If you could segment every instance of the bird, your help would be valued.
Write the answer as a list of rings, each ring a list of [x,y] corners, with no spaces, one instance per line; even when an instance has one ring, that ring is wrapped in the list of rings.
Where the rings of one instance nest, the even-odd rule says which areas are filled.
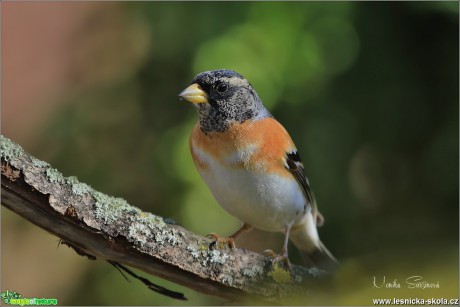
[[[221,238],[216,234],[211,235],[235,248],[234,240],[242,233],[255,228],[269,232],[284,233],[284,242],[280,253],[276,254],[272,251],[267,252],[273,256],[273,263],[285,263],[290,268],[288,253],[289,238],[300,252],[305,264],[328,270],[332,270],[338,267],[338,261],[320,240],[317,228],[324,223],[324,218],[317,208],[315,197],[305,173],[304,167],[297,149],[288,132],[274,117],[265,106],[252,86],[242,75],[230,69],[218,69],[199,73],[179,95],[181,99],[192,103],[197,108],[199,120],[192,130],[189,140],[189,146],[195,166],[216,200],[223,209],[243,223],[242,227],[227,238]]]

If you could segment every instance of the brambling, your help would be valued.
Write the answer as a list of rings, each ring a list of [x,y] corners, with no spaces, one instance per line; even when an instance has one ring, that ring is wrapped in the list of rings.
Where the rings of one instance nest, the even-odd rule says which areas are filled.
[[[230,70],[213,70],[198,74],[189,86],[178,96],[192,103],[198,108],[199,120],[191,134],[189,142],[192,157],[197,169],[219,204],[229,213],[244,223],[240,229],[226,239],[230,246],[234,246],[234,239],[243,232],[249,230],[253,227],[266,231],[284,233],[285,237],[282,251],[275,257],[274,261],[285,261],[289,267],[288,252],[288,239],[292,240],[308,264],[329,269],[337,266],[337,261],[319,239],[317,227],[322,225],[323,217],[318,211],[314,195],[305,174],[303,165],[294,143],[288,133],[266,108],[252,86],[242,75]]]

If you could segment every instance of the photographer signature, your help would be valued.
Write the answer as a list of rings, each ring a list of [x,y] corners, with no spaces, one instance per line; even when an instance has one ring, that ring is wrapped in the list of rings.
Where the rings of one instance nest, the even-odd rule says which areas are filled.
[[[423,276],[416,275],[408,277],[404,280],[404,284],[406,288],[413,289],[425,289],[440,288],[439,281],[433,282],[429,282],[423,279]],[[401,283],[396,279],[391,280],[387,280],[385,276],[378,278],[375,276],[373,276],[373,288],[379,288],[398,289],[402,287]]]

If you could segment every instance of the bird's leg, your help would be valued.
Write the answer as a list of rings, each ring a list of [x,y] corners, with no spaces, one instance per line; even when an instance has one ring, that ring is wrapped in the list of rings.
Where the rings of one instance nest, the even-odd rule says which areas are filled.
[[[216,239],[216,243],[226,244],[232,249],[236,247],[235,242],[236,237],[240,235],[241,233],[252,230],[254,228],[253,227],[245,223],[243,226],[231,235],[229,237],[223,238],[218,235],[214,233],[209,234],[208,237],[210,237]]]
[[[288,253],[288,249],[289,235],[291,228],[292,225],[287,225],[285,229],[285,235],[283,247],[279,254],[274,253],[272,250],[267,250],[263,253],[269,256],[274,257],[273,261],[273,265],[274,265],[280,262],[284,262],[287,266],[289,270],[291,269],[290,260],[289,262]]]

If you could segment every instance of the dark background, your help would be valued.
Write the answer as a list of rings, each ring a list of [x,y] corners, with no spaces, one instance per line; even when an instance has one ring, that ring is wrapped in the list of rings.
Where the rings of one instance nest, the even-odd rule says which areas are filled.
[[[458,2],[300,2],[285,3],[245,2],[233,3],[183,2],[95,3],[10,3],[2,3],[2,134],[21,144],[28,152],[48,162],[67,176],[73,175],[104,193],[125,198],[128,202],[153,213],[172,218],[193,232],[229,234],[240,224],[220,208],[195,170],[188,149],[188,136],[197,118],[193,106],[178,99],[177,95],[200,71],[224,68],[236,70],[249,80],[269,109],[290,133],[297,145],[326,223],[320,230],[322,240],[344,265],[327,289],[329,295],[318,295],[303,303],[369,305],[373,297],[458,297],[459,185],[459,45]],[[127,283],[114,268],[103,262],[89,262],[62,246],[56,249],[57,239],[2,208],[2,290],[18,291],[25,297],[56,297],[61,305],[86,305],[161,305],[178,303],[151,293],[137,282]],[[283,235],[254,231],[237,240],[239,246],[259,252],[269,248],[279,251]],[[389,290],[373,288],[373,278],[399,281],[405,289],[404,279],[416,275],[431,283],[439,282],[441,288],[428,290]],[[187,294],[190,305],[229,303],[150,277],[154,281]],[[299,264],[300,258],[293,247],[291,260]]]

